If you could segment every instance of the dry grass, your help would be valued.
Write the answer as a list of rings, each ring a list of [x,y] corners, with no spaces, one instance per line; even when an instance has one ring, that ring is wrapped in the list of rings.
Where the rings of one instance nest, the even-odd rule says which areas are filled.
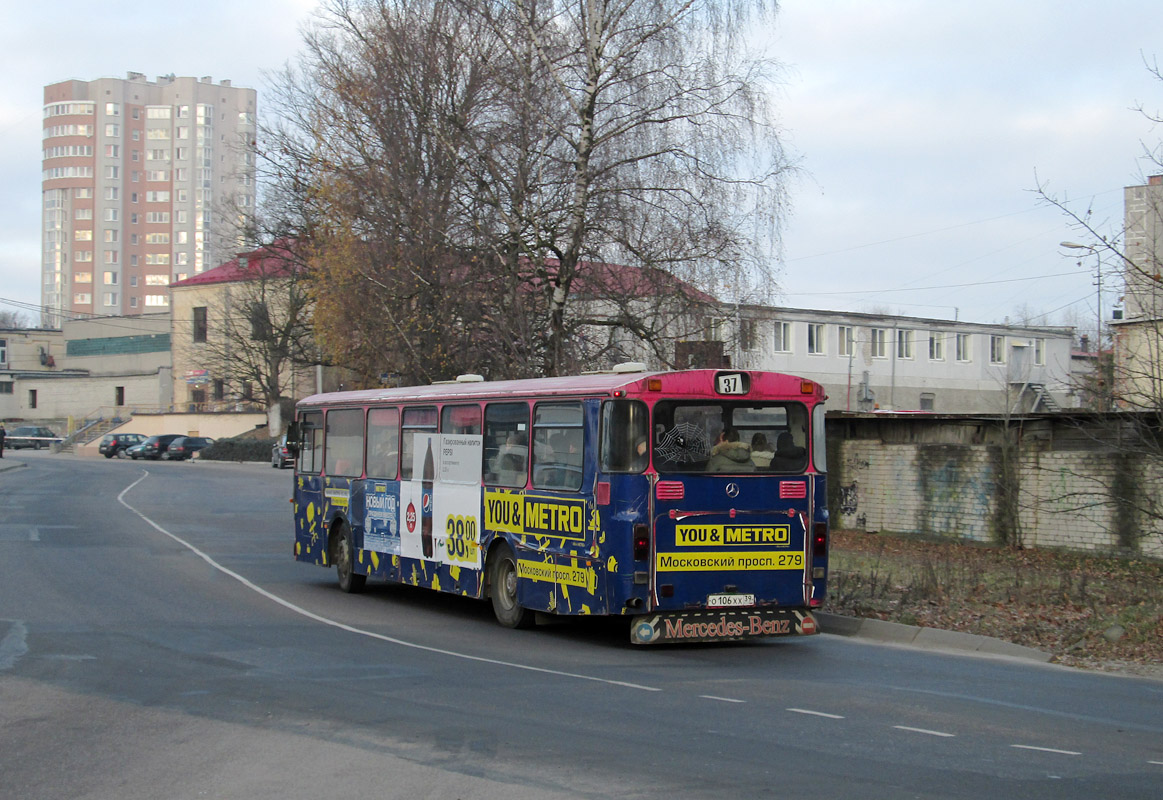
[[[1041,550],[1019,550],[884,534],[834,530],[831,545],[831,572],[827,610],[839,613],[990,636],[1051,652],[1057,662],[1078,666],[1163,675],[1163,562]]]

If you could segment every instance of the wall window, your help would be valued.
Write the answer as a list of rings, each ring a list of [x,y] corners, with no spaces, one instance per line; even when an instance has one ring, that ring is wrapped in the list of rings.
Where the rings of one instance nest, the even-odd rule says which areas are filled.
[[[145,305],[149,307],[169,306],[169,299],[167,295],[145,295]]]
[[[110,286],[118,284],[118,273],[109,271],[105,271],[103,276],[104,280],[104,284]]]
[[[807,324],[807,353],[812,354],[821,355],[825,353],[824,341],[825,329],[824,324],[814,323]]]
[[[89,187],[87,188],[76,188],[73,190],[75,199],[93,199],[93,189]]]
[[[87,284],[92,283],[92,273],[88,272],[78,272],[74,274],[73,282]]]
[[[115,292],[105,292],[103,298],[103,304],[106,306],[114,306],[118,305],[119,294]]]
[[[30,409],[36,409],[38,400],[38,393],[36,389],[30,389],[28,393],[28,405]]]
[[[871,357],[876,358],[887,358],[887,338],[886,329],[870,328],[870,349]]]
[[[837,352],[839,356],[846,357],[852,357],[854,350],[854,328],[851,326],[838,326],[837,331]]]
[[[108,243],[114,243],[119,241],[119,231],[116,229],[107,229],[104,230],[104,241]]]
[[[931,393],[920,393],[920,410],[925,411],[935,411],[935,394]]]
[[[1005,336],[990,336],[990,364],[1005,364]]]
[[[193,307],[193,342],[207,342],[207,337],[208,323],[207,318],[207,307]]]
[[[83,305],[91,304],[92,300],[92,296],[91,293],[74,293],[73,300],[74,304]]]
[[[756,345],[756,335],[757,325],[755,320],[749,319],[740,320],[740,345],[742,349],[747,351],[755,349]]]
[[[777,353],[787,353],[791,352],[792,345],[791,338],[791,326],[789,322],[774,322],[774,340],[773,338],[774,350]]]
[[[114,138],[119,137],[120,133],[119,125],[115,124],[105,124],[105,136],[107,137]]]
[[[943,346],[944,338],[942,333],[933,331],[929,333],[929,359],[933,361],[944,361],[944,351]]]
[[[88,230],[78,229],[74,231],[74,241],[92,241],[93,237],[93,230]]]
[[[93,217],[93,209],[89,208],[79,208],[74,210],[74,220],[91,220]]]
[[[109,116],[120,116],[120,106],[118,103],[108,102],[105,105],[105,114]]]
[[[1038,366],[1045,366],[1045,339],[1039,338],[1034,340],[1034,363]]]
[[[971,359],[971,344],[969,334],[956,334],[956,360],[959,362],[969,362]]]
[[[0,381],[0,394],[5,394],[10,395],[14,394],[14,382],[10,381]],[[5,362],[0,361],[1,364]]]
[[[896,344],[897,358],[910,360],[914,358],[914,330],[898,329],[896,332]]]
[[[7,343],[6,339],[0,339],[0,364],[7,364]]]
[[[103,217],[105,221],[118,221],[119,217],[119,209],[115,208],[105,208],[104,211]]]

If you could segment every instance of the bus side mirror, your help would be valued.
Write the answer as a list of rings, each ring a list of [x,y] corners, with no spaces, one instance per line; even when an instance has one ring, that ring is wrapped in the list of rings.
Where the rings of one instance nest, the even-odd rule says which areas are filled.
[[[286,433],[286,448],[293,454],[297,456],[300,452],[302,448],[302,429],[298,421],[293,421],[288,426]]]

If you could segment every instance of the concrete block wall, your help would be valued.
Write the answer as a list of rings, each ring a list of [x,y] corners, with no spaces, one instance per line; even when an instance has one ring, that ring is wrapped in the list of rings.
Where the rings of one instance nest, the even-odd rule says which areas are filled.
[[[841,444],[841,469],[833,471],[832,479],[839,479],[840,504],[838,526],[847,528],[921,533],[984,541],[990,538],[989,520],[992,513],[993,467],[991,454],[986,446],[886,444],[871,440],[851,440]]]
[[[833,510],[833,525],[842,528],[903,532],[987,542],[993,540],[999,448],[993,445],[891,444],[869,439],[851,439],[839,444],[839,464],[832,464],[830,480],[839,482]],[[1088,451],[1027,452],[1019,459],[1017,476],[1020,486],[1018,515],[1025,547],[1061,547],[1081,551],[1107,551],[1119,548],[1117,511],[1110,489],[1116,485],[1116,471],[1128,469],[1117,454]],[[1163,523],[1140,515],[1133,520],[1139,533],[1139,553],[1163,558]],[[1142,492],[1163,492],[1163,465],[1151,463],[1138,466],[1134,479]]]

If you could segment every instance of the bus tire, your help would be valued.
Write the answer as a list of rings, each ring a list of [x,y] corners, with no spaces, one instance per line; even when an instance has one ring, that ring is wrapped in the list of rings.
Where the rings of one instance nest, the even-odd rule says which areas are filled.
[[[339,525],[334,546],[334,561],[336,568],[339,588],[346,593],[358,593],[363,591],[367,579],[366,575],[355,572],[355,551],[352,532],[348,524],[344,522]]]
[[[495,617],[500,624],[509,628],[522,629],[532,627],[534,620],[534,612],[520,606],[517,599],[517,561],[512,549],[507,543],[501,543],[490,553],[488,568],[490,597]]]

